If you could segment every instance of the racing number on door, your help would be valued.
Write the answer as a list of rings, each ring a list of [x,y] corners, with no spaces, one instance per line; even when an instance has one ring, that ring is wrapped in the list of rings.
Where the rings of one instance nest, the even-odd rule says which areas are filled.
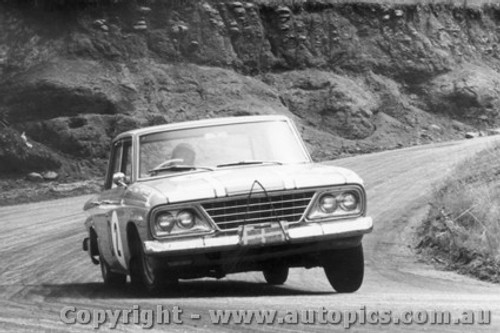
[[[111,222],[111,236],[113,247],[113,251],[118,260],[118,261],[123,268],[126,268],[126,264],[123,252],[123,245],[120,234],[118,222],[118,219],[116,211],[112,211]]]

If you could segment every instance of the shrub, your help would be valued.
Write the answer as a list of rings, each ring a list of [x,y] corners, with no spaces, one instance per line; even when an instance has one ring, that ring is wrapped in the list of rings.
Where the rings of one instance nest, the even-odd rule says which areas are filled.
[[[23,139],[20,133],[10,128],[6,127],[0,131],[0,172],[21,172],[36,171],[58,169],[62,164],[58,155],[57,155],[44,146],[34,142],[28,142]]]

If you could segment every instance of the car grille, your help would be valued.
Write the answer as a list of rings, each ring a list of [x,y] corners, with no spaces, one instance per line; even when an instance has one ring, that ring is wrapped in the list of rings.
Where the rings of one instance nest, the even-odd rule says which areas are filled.
[[[202,204],[203,207],[208,214],[219,227],[224,230],[235,228],[244,224],[253,224],[265,222],[276,221],[276,218],[281,221],[297,222],[301,218],[314,195],[315,191],[301,192],[288,192],[282,192],[268,193],[268,197],[260,193],[252,195],[249,199],[246,197],[240,197],[232,199],[224,199]]]

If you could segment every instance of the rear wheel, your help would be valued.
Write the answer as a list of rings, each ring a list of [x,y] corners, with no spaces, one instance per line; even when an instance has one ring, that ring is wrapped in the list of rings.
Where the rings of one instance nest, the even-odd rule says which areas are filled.
[[[124,274],[118,273],[111,271],[110,267],[106,262],[102,256],[100,254],[99,259],[103,280],[105,285],[113,286],[124,285],[126,282],[126,277],[128,277]]]
[[[132,255],[130,262],[130,273],[132,285],[139,289],[152,293],[164,290],[166,287],[177,283],[177,279],[167,275],[165,270],[159,269],[155,264],[153,260],[145,254],[141,243],[138,236],[135,236],[131,247]]]
[[[364,258],[362,244],[354,248],[333,250],[323,253],[323,267],[328,280],[333,288],[340,293],[349,293],[357,291],[362,285],[364,274]]]
[[[274,265],[276,266],[267,267],[263,270],[263,274],[265,279],[268,284],[275,285],[281,285],[285,283],[288,277],[289,272],[289,268],[285,266],[284,266]]]

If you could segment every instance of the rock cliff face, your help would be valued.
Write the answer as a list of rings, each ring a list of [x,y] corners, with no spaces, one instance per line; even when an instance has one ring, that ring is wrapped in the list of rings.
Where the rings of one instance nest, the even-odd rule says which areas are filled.
[[[16,149],[22,149],[23,158],[12,163],[12,156],[0,148],[0,163],[3,172],[34,171],[60,166],[65,173],[76,172],[82,168],[69,167],[67,163],[102,166],[112,137],[122,131],[148,125],[219,116],[280,113],[288,115],[296,120],[316,159],[332,158],[341,155],[461,137],[466,130],[498,125],[500,101],[500,52],[499,46],[500,6],[473,7],[453,6],[447,1],[433,5],[387,5],[364,3],[338,4],[325,0],[297,1],[285,0],[244,2],[216,0],[152,1],[122,3],[73,7],[34,6],[29,0],[21,5],[14,1],[0,2],[0,126],[4,142],[15,142],[22,132],[38,147],[16,145]]]

